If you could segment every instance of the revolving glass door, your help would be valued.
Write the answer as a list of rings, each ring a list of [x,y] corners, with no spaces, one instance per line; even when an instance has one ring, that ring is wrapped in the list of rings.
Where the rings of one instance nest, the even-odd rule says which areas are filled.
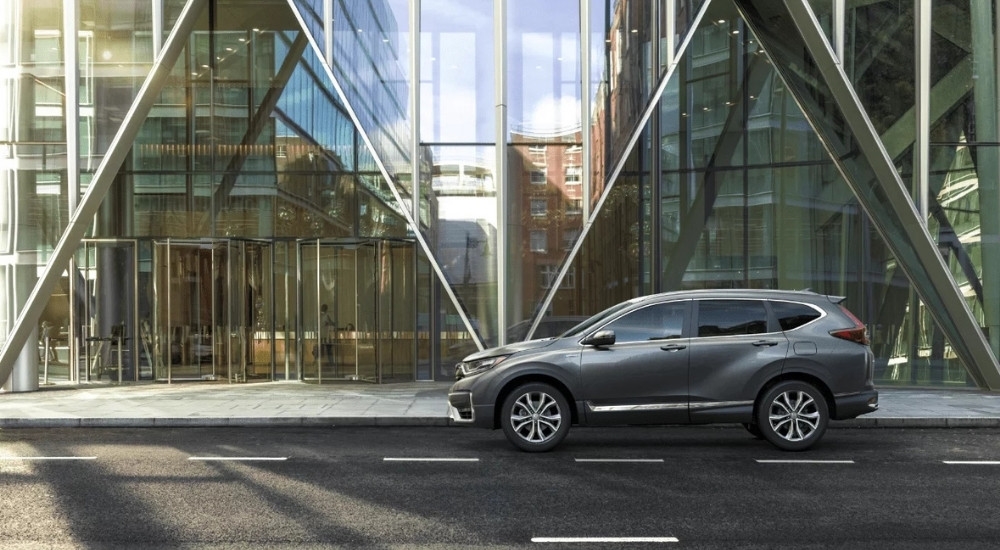
[[[414,380],[416,360],[415,314],[415,248],[413,242],[370,239],[332,242],[312,240],[299,242],[300,275],[300,338],[298,342],[302,378],[309,381],[354,380],[381,382],[387,379]]]

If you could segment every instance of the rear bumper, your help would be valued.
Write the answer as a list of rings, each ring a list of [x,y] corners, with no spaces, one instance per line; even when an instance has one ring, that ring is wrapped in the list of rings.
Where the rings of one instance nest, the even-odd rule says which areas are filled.
[[[864,414],[875,412],[879,407],[878,393],[875,389],[862,392],[835,396],[835,407],[836,415],[832,418],[835,420],[843,420],[855,418]]]

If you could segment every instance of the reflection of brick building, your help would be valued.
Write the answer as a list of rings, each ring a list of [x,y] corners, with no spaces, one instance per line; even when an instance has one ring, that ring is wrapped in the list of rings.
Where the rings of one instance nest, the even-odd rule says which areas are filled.
[[[577,130],[557,136],[544,136],[514,135],[509,179],[511,186],[512,207],[511,226],[518,231],[516,239],[520,244],[521,257],[511,260],[520,268],[522,290],[519,294],[525,314],[531,313],[536,307],[534,300],[545,295],[553,284],[566,257],[580,234],[583,224],[584,200],[581,132]],[[576,313],[572,291],[575,287],[576,272],[571,270],[566,276],[552,304],[553,311],[567,314]]]

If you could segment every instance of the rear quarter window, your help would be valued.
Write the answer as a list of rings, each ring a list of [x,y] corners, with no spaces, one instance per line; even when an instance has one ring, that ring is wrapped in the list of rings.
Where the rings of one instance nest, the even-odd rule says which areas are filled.
[[[775,302],[771,302],[772,309],[776,316],[783,331],[787,331],[795,329],[813,321],[821,317],[821,313],[815,309],[804,304],[788,302]]]
[[[706,299],[699,302],[697,335],[701,337],[758,334],[767,332],[767,314],[763,302],[758,300],[726,300]]]

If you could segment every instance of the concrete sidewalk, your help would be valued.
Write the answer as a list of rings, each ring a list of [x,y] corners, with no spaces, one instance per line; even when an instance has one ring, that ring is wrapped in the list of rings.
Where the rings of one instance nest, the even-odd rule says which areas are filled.
[[[163,383],[142,383],[119,386],[99,385],[52,385],[30,393],[0,393],[0,428],[75,427],[290,426],[447,426],[452,424],[447,413],[448,382],[389,383],[381,385],[353,382],[330,383],[321,385],[292,381],[288,382],[258,382],[235,384],[213,382]],[[880,388],[880,410],[857,419],[832,423],[832,427],[932,427],[937,428],[1000,427],[1000,394],[970,390],[908,389]]]

